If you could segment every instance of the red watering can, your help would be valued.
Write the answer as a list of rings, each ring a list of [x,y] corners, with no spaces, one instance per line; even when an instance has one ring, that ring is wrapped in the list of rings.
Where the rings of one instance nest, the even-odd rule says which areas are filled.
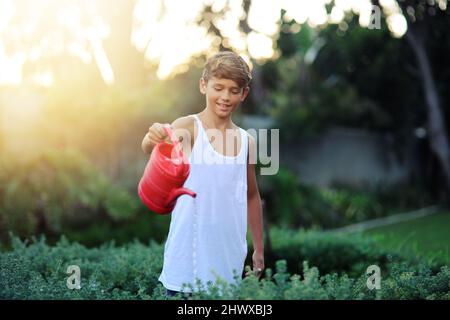
[[[182,187],[189,174],[190,170],[189,164],[184,155],[181,144],[173,133],[169,126],[165,125],[164,129],[172,142],[172,144],[161,142],[156,145],[145,168],[144,173],[138,185],[138,194],[142,202],[151,210],[158,214],[167,214],[171,212],[175,206],[177,197],[186,194],[196,198],[196,193],[186,188]]]

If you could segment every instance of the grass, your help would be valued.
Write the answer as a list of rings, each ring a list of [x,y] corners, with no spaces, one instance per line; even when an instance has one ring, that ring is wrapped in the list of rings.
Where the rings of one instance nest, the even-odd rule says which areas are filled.
[[[415,256],[440,262],[450,265],[450,212],[445,212],[432,215],[390,225],[376,228],[365,231],[364,234],[374,236],[378,243],[387,249],[400,250],[404,252]]]

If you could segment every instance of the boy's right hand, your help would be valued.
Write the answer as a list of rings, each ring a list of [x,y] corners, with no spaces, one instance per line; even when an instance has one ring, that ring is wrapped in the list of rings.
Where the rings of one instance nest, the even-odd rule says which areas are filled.
[[[161,142],[168,141],[168,136],[166,132],[163,128],[164,126],[169,125],[171,124],[167,123],[163,124],[155,122],[149,129],[147,135],[150,142],[154,145],[155,145]]]

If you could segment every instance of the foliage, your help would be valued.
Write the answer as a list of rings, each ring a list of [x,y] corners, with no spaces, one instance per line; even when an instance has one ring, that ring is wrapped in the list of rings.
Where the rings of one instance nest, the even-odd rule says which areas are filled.
[[[15,162],[5,157],[0,160],[0,240],[4,241],[3,245],[7,247],[7,232],[10,231],[23,238],[42,233],[46,234],[50,243],[54,243],[62,233],[69,239],[90,246],[97,246],[107,241],[114,240],[119,244],[126,243],[134,239],[147,241],[151,238],[159,242],[163,241],[167,234],[170,217],[156,215],[143,205],[136,192],[132,194],[118,185],[113,183],[82,155],[73,150],[64,150],[60,151],[47,151],[27,161]]]
[[[417,256],[430,262],[435,262],[439,261],[443,263],[450,264],[450,235],[448,231],[450,223],[450,213],[446,211],[418,218],[389,225],[381,226],[363,231],[364,235],[369,235],[375,239],[377,243],[389,250],[401,251],[405,254]]]
[[[308,185],[298,184],[296,176],[288,169],[281,167],[277,175],[270,176],[263,182],[271,187],[266,194],[261,195],[268,201],[267,212],[268,219],[270,223],[286,227],[319,228],[334,228],[371,219],[382,217],[392,214],[433,204],[431,197],[425,192],[410,185],[398,185],[386,186],[382,185],[362,186],[357,189],[350,186],[336,183],[329,187],[317,187]]]
[[[20,162],[15,162],[8,158],[2,158],[0,165],[0,234],[4,236],[7,231],[13,231],[22,236],[28,236],[37,232],[60,233],[66,226],[83,227],[96,220],[109,219],[116,221],[121,221],[134,215],[137,209],[137,201],[125,191],[111,183],[99,170],[80,154],[72,150],[62,150],[60,151],[45,151],[32,159]]]
[[[17,299],[181,299],[181,296],[167,298],[163,287],[157,280],[162,267],[162,245],[151,242],[146,246],[137,241],[117,248],[113,241],[97,248],[89,249],[76,243],[69,243],[63,236],[56,246],[51,247],[46,244],[44,237],[29,244],[13,238],[13,251],[0,253],[0,298]],[[267,269],[265,275],[260,281],[253,275],[244,278],[239,285],[231,285],[219,280],[214,283],[203,284],[202,289],[193,295],[192,299],[370,299],[450,299],[450,269],[444,266],[436,271],[423,264],[413,267],[407,263],[391,263],[382,272],[381,290],[370,291],[366,286],[367,276],[364,272],[352,278],[345,274],[332,273],[321,275],[317,267],[310,267],[311,263],[306,261],[302,262],[302,271],[299,275],[290,273],[286,260],[277,260],[274,275],[271,268]],[[66,285],[68,276],[66,270],[69,265],[79,265],[81,272],[81,290],[69,290]],[[343,255],[342,260],[348,258]]]
[[[111,242],[94,249],[89,249],[77,243],[71,243],[63,236],[56,246],[50,247],[45,244],[45,237],[38,240],[34,239],[34,243],[30,245],[13,238],[13,251],[2,253],[0,261],[1,265],[1,291],[0,296],[3,298],[22,299],[124,299],[142,297],[149,293],[147,290],[156,286],[157,280],[157,274],[162,264],[162,247],[152,242],[147,247],[137,242],[131,243],[122,247],[117,247]],[[79,265],[81,272],[81,290],[68,290],[66,283],[68,276],[66,272],[69,265]]]
[[[67,227],[62,233],[70,240],[81,243],[89,247],[98,246],[105,242],[113,240],[119,245],[128,243],[130,241],[135,239],[145,243],[151,239],[161,244],[167,236],[169,228],[170,216],[161,216],[154,213],[142,205],[139,205],[138,213],[132,217],[123,221],[113,221],[109,220],[96,222],[82,228]]]
[[[375,241],[370,238],[364,237],[360,235],[343,235],[313,231],[295,230],[274,227],[270,229],[270,235],[272,246],[272,261],[284,259],[292,272],[301,272],[301,265],[302,261],[307,260],[312,265],[317,266],[323,273],[338,272],[345,272],[351,275],[357,275],[363,273],[365,269],[372,264],[376,264],[383,268],[392,262],[403,261],[405,258],[395,251],[388,251],[379,247]],[[407,260],[413,264],[414,260]]]
[[[15,162],[5,156],[0,163],[0,234],[5,241],[7,231],[12,231],[22,237],[45,232],[52,242],[61,234],[65,234],[70,240],[78,241],[89,246],[95,246],[114,238],[119,243],[125,243],[135,238],[146,242],[150,237],[162,243],[167,233],[170,216],[161,217],[150,212],[140,201],[136,193],[132,194],[109,181],[98,169],[85,158],[73,150],[45,151],[31,160]],[[272,190],[269,197],[265,197],[268,201],[268,221],[272,224],[288,227],[316,227],[331,228],[389,214],[393,208],[408,208],[422,203],[419,196],[411,190],[395,194],[392,189],[379,189],[372,192],[356,192],[341,186],[337,189],[326,189],[297,185],[296,177],[289,171],[282,167],[277,175],[269,177]]]

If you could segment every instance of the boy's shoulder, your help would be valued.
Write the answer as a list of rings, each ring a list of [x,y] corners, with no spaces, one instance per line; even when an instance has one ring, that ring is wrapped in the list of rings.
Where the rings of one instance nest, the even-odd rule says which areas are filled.
[[[173,128],[177,129],[181,128],[190,130],[193,126],[195,120],[193,116],[194,115],[188,115],[186,116],[180,117],[173,121],[172,124],[171,124]]]
[[[195,119],[192,115],[188,115],[186,116],[180,117],[173,121],[171,125],[174,130],[180,130],[181,128],[181,131],[176,131],[176,135],[178,132],[180,141],[185,140],[185,138],[191,138],[185,141],[191,141],[191,148],[195,135],[194,128],[195,126],[194,121],[195,123]]]

